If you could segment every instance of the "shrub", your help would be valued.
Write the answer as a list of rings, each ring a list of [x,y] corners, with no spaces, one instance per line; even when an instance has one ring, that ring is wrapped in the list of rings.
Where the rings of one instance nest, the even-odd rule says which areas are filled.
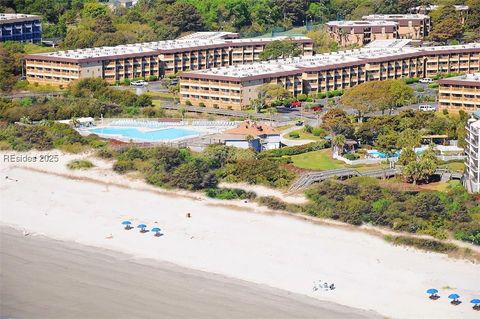
[[[320,137],[320,136],[325,137],[327,135],[325,130],[321,128],[315,128],[312,130],[312,134],[315,136]]]
[[[360,156],[354,153],[345,153],[347,154],[343,155],[346,159],[350,160],[354,161],[352,160],[357,160],[359,157]]]
[[[219,109],[219,108],[218,104],[214,104],[213,107],[215,109]]]
[[[106,147],[102,147],[104,148],[100,148],[96,153],[96,157],[97,156],[104,159],[110,159],[114,157],[115,153],[114,151]]]
[[[298,101],[307,101],[305,100],[309,97],[305,94],[298,94],[297,97]]]
[[[134,163],[131,161],[117,161],[113,166],[113,170],[118,173],[123,174],[129,171],[134,170]]]
[[[88,169],[94,167],[94,166],[90,161],[84,160],[74,160],[70,162],[67,165],[68,168],[73,170],[74,169],[78,169],[83,170]]]
[[[326,141],[318,141],[320,142],[315,142],[303,145],[287,147],[276,149],[264,151],[259,154],[259,158],[279,157],[286,156],[291,156],[319,150],[326,148],[328,145]]]
[[[327,94],[326,96],[326,93],[317,93],[316,97],[320,99],[322,99],[326,98]]]
[[[456,245],[448,243],[444,243],[440,241],[436,240],[420,238],[409,237],[405,236],[395,236],[385,235],[384,239],[396,245],[402,245],[411,246],[423,250],[428,251],[432,251],[442,253],[448,253],[457,251],[459,249]]]
[[[266,196],[264,197],[259,197],[257,200],[258,203],[267,207],[274,210],[286,210],[287,208],[287,204],[285,203],[280,199],[276,197],[272,196]]]
[[[253,192],[248,192],[241,189],[229,188],[210,188],[206,190],[206,194],[208,197],[225,200],[242,199],[254,199],[257,195]]]
[[[420,79],[416,77],[411,77],[413,78],[406,78],[405,81],[406,84],[411,84],[419,82]]]
[[[148,77],[148,81],[157,81],[158,79],[159,78],[155,75],[151,75]]]
[[[300,138],[300,136],[298,132],[294,131],[292,132],[290,132],[289,135],[290,138]]]
[[[200,102],[199,105],[199,107],[206,107],[205,103],[204,102]]]
[[[428,88],[433,88],[431,89],[435,88],[438,88],[439,87],[439,83],[430,83],[429,85],[428,83]]]
[[[192,102],[190,100],[186,100],[185,103],[185,105],[190,106],[192,105]]]
[[[313,127],[311,125],[307,124],[306,124],[303,129],[304,132],[308,133],[312,133],[313,129]]]

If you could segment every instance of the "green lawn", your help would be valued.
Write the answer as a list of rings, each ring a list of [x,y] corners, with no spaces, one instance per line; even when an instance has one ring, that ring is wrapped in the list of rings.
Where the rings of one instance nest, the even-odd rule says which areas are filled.
[[[314,134],[304,132],[303,129],[299,129],[291,132],[290,133],[285,135],[284,138],[291,140],[302,140],[300,139],[319,141],[324,139],[320,137],[313,135]],[[291,133],[292,133],[295,132],[299,134],[299,138],[293,138],[288,135]]]
[[[327,170],[343,168],[348,168],[355,169],[359,171],[378,169],[388,166],[383,164],[361,165],[348,165],[343,162],[332,158],[332,154],[330,149],[324,149],[326,150],[315,151],[297,155],[291,157],[293,162],[293,165],[300,168],[314,170]]]
[[[300,168],[316,170],[327,170],[341,168],[345,167],[345,163],[335,160],[331,156],[331,150],[320,150],[292,156],[293,164],[294,165]]]
[[[465,167],[463,162],[451,162],[449,163],[438,165],[442,168],[446,168],[452,171],[456,171],[463,172]]]

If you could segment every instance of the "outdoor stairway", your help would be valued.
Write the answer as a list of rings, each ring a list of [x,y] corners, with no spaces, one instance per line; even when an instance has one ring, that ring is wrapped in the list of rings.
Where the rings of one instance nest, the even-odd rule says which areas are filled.
[[[400,169],[388,168],[390,169],[384,169],[372,170],[363,172],[359,172],[353,169],[336,169],[324,171],[316,172],[310,172],[303,175],[296,181],[292,185],[289,190],[292,191],[296,191],[307,187],[311,185],[325,180],[331,178],[335,178],[339,179],[346,178],[350,178],[354,176],[366,176],[378,178],[388,178],[400,174]]]

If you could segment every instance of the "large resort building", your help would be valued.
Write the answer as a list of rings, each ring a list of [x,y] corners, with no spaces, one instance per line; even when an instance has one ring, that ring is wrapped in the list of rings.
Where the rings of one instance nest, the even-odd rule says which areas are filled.
[[[368,21],[389,21],[397,23],[398,27],[398,38],[416,40],[420,40],[429,35],[430,32],[431,22],[429,15],[419,14],[379,15],[374,14],[372,15],[363,16],[362,19]]]
[[[357,45],[361,46],[376,40],[394,39],[398,38],[398,23],[391,21],[370,21],[361,20],[357,21],[331,21],[327,23],[327,31],[332,39],[333,39],[342,46],[353,45]]]
[[[345,89],[367,81],[394,79],[413,77],[431,77],[440,73],[456,72],[466,74],[480,71],[480,44],[471,44],[450,46],[424,47],[417,48],[396,46],[395,42],[405,43],[405,40],[394,40],[391,46],[377,48],[373,47],[336,52],[325,54],[255,63],[250,65],[222,67],[183,73],[180,78],[180,97],[182,102],[189,101],[194,105],[204,104],[209,107],[240,109],[248,107],[258,96],[258,89],[265,84],[277,84],[285,88],[295,96],[299,94],[307,94]]]
[[[466,144],[465,151],[466,155],[465,166],[464,185],[469,192],[480,192],[480,112],[476,112],[472,114],[472,118],[468,120],[466,127]]]
[[[14,14],[0,13],[0,42],[10,41],[29,42],[40,42],[42,38],[42,31],[41,26],[40,17],[35,15],[19,14]]]
[[[470,74],[439,80],[439,91],[438,104],[440,109],[448,109],[457,110],[461,109],[468,112],[476,111],[480,110],[480,73],[473,73],[475,74]]]
[[[249,64],[260,60],[260,55],[267,44],[275,40],[288,40],[297,43],[302,49],[304,55],[309,56],[313,54],[313,41],[306,37],[277,37],[271,38],[237,39],[236,33],[220,32],[207,32],[194,34],[177,40],[131,44],[112,47],[89,48],[47,53],[26,55],[25,60],[26,74],[28,82],[47,83],[58,85],[66,84],[73,80],[91,77],[100,77],[111,83],[127,79],[140,78],[147,78],[151,76],[162,77],[185,71]]]

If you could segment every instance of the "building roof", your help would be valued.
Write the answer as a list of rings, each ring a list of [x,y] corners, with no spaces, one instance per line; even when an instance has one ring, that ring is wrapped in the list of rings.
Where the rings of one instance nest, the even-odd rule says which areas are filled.
[[[213,79],[235,81],[244,81],[261,79],[274,76],[299,74],[303,72],[325,70],[336,68],[343,66],[351,66],[368,63],[372,63],[386,61],[400,57],[416,57],[420,55],[437,54],[444,52],[472,52],[470,51],[480,52],[480,43],[471,43],[471,44],[451,46],[425,47],[381,47],[365,48],[320,54],[312,56],[303,56],[299,57],[258,62],[251,64],[216,68],[186,72],[181,75],[181,78],[196,78]]]
[[[464,85],[480,87],[480,73],[476,73],[472,74],[469,74],[453,77],[442,79],[438,81],[440,84],[449,85]]]
[[[239,38],[239,34],[238,33],[228,32],[217,31],[215,32],[196,32],[179,38],[179,40],[193,40],[191,39],[200,40],[205,40],[226,39],[232,39]]]
[[[0,24],[4,24],[18,22],[22,22],[40,20],[40,16],[36,15],[22,14],[16,14],[0,13]]]
[[[364,46],[366,48],[385,48],[396,49],[405,47],[409,45],[412,41],[411,39],[381,39],[379,40],[375,40],[371,42]]]
[[[271,38],[220,39],[222,38],[212,39],[183,39],[149,42],[122,45],[111,47],[103,47],[80,49],[27,55],[25,59],[35,59],[56,60],[76,62],[85,62],[97,60],[113,59],[128,56],[144,55],[149,53],[154,54],[166,54],[193,50],[196,48],[216,48],[224,45],[225,47],[249,44],[254,45],[261,45],[276,40],[285,40],[290,39],[299,42],[312,42],[311,38],[303,37],[304,36],[296,37],[279,36]]]
[[[328,26],[347,27],[356,27],[387,26],[397,26],[397,23],[392,21],[378,20],[374,20],[370,21],[366,20],[341,20],[337,21],[330,21],[326,23]]]
[[[431,18],[427,15],[421,14],[370,14],[372,15],[367,15],[362,17],[363,20],[375,21],[380,20],[387,21],[408,20],[420,20],[427,19]]]
[[[255,137],[261,135],[277,135],[280,133],[276,129],[269,125],[264,123],[258,123],[250,121],[246,121],[241,123],[238,127],[224,131],[225,134],[230,135],[242,135],[246,136],[250,135]]]
[[[410,8],[409,10],[412,11],[423,11],[427,12],[435,10],[439,8],[441,6],[437,5],[422,5],[424,6],[419,6]],[[463,5],[454,5],[456,11],[467,11],[469,10],[469,6]]]

